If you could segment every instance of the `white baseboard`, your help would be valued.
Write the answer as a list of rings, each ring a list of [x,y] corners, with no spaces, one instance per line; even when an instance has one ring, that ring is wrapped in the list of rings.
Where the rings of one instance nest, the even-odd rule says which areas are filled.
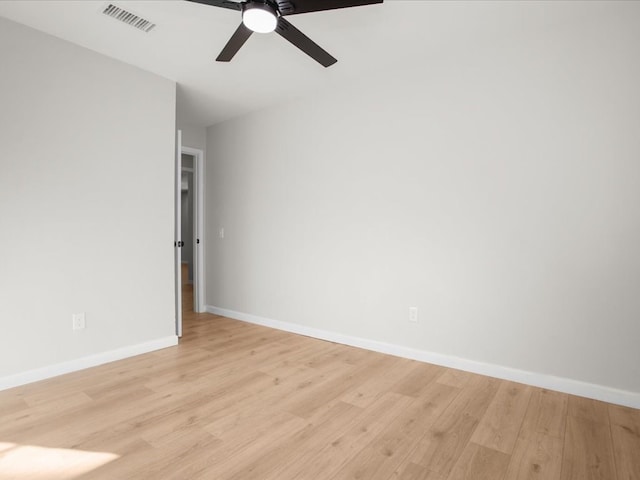
[[[441,354],[352,336],[282,321],[257,316],[207,305],[205,310],[210,313],[281,330],[355,347],[461,370],[571,394],[634,408],[640,408],[640,393],[616,389],[601,385],[584,382],[572,379],[543,374],[486,363],[449,355]]]
[[[161,349],[177,345],[178,341],[178,336],[169,336],[142,343],[128,346],[48,366],[23,372],[5,377],[0,377],[0,391],[41,380],[119,360]]]

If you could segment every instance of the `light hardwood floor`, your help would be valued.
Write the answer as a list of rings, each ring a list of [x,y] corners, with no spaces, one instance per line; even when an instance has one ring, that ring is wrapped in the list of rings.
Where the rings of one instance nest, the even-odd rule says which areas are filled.
[[[640,411],[550,391],[308,338],[212,315],[186,312],[184,337],[179,346],[13,389],[0,393],[0,479],[214,479],[281,480],[398,479],[457,480],[461,479],[620,480],[640,479]],[[58,454],[58,464],[52,467],[42,460],[49,449]],[[73,459],[74,453],[88,455],[88,461]],[[102,452],[96,462],[89,452]],[[185,305],[189,306],[189,292],[185,291]]]

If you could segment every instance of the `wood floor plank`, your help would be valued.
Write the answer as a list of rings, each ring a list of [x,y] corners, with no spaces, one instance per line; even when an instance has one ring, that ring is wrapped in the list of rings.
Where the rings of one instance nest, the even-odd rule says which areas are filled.
[[[619,480],[640,480],[640,443],[640,410],[613,405],[608,406],[610,418],[616,468]]]
[[[575,416],[568,415],[567,425],[563,451],[563,458],[561,480],[617,480],[617,475],[615,470],[611,431],[608,423],[602,423],[585,418],[581,415]]]
[[[387,392],[376,400],[369,408],[363,409],[360,415],[344,433],[330,438],[325,446],[316,451],[311,450],[302,458],[290,463],[288,467],[277,473],[283,478],[330,478],[379,435],[382,430],[394,422],[396,417],[413,403],[414,399],[391,392]]]
[[[581,418],[586,420],[609,424],[609,417],[606,403],[599,401],[573,395],[570,395],[568,399],[568,415],[574,417]]]
[[[441,376],[444,370],[443,368],[435,365],[418,362],[414,362],[408,374],[401,377],[399,381],[391,388],[396,392],[406,396],[419,397],[422,391],[433,381],[438,377]]]
[[[386,479],[401,466],[416,438],[421,437],[440,416],[460,393],[459,389],[445,385],[432,382],[420,398],[416,399],[412,405],[406,409],[365,448],[342,468],[332,477],[336,480],[351,479]]]
[[[434,472],[445,476],[449,474],[467,445],[482,417],[493,400],[500,385],[500,381],[487,377],[473,376],[467,385],[420,440],[416,445],[410,457],[414,463],[421,465]]]
[[[219,420],[236,416],[240,412],[248,412],[262,409],[266,406],[277,405],[280,411],[287,411],[290,405],[309,395],[309,390],[343,370],[339,365],[326,365],[324,371],[319,371],[306,367],[301,367],[292,374],[286,374],[279,377],[263,374],[266,380],[265,385],[252,391],[238,392],[234,391],[228,392],[218,404],[218,410],[209,414],[208,423],[214,429],[219,428],[214,424]],[[331,408],[332,404],[325,404],[324,408]],[[262,374],[261,370],[257,371]]]
[[[348,346],[344,346],[326,341],[326,345],[314,355],[304,362],[306,366],[314,368],[320,368],[327,364],[334,364],[338,362],[349,365],[359,365],[364,358],[368,357],[363,350]],[[377,354],[381,357],[384,355]],[[374,357],[369,357],[370,359]]]
[[[323,406],[332,401],[337,401],[346,391],[356,388],[361,384],[365,382],[369,375],[375,376],[387,366],[393,360],[388,357],[380,356],[367,363],[357,366],[353,366],[351,370],[338,374],[319,383],[312,388],[308,390],[308,395],[299,399],[298,401],[288,406],[288,411],[300,417],[307,418]]]
[[[206,465],[201,467],[203,461],[207,461],[208,453],[215,450],[221,441],[213,437],[197,438],[190,437],[188,442],[178,443],[173,444],[171,449],[173,453],[171,456],[166,455],[165,450],[157,448],[137,449],[83,476],[81,480],[108,480],[116,478],[160,478],[164,479],[175,478],[191,478],[199,467],[206,469]],[[188,471],[189,476],[182,476]]]
[[[559,480],[561,473],[568,395],[539,388],[535,388],[532,393],[524,420],[520,429],[505,478],[512,480]]]
[[[20,397],[15,394],[15,389],[9,391],[0,391],[0,417],[20,412],[21,410],[28,409],[30,406],[24,399],[23,397]]]
[[[526,436],[520,437],[518,439],[511,457],[505,478],[511,480],[560,480],[562,465],[563,439],[543,433],[533,432]]]
[[[510,455],[484,446],[469,442],[447,478],[447,480],[502,480],[505,475],[507,467],[509,463]]]
[[[253,427],[249,430],[241,430],[223,440],[223,444],[209,455],[215,466],[209,471],[205,471],[193,478],[211,479],[213,474],[215,478],[230,478],[235,475],[239,475],[246,469],[256,469],[264,473],[278,468],[279,464],[269,463],[272,459],[264,454],[267,452],[278,451],[282,446],[282,452],[286,451],[287,442],[292,438],[300,438],[301,434],[309,431],[309,423],[299,418],[286,414],[281,414]],[[246,478],[258,478],[250,476]]]
[[[315,356],[322,347],[318,345],[309,344],[305,342],[305,344],[294,346],[288,346],[289,351],[285,352],[283,357],[280,356],[266,359],[262,361],[259,367],[260,371],[276,376],[285,376],[291,372],[296,372],[300,370],[308,370],[314,367],[308,365],[306,360]]]
[[[437,382],[458,388],[464,388],[474,376],[474,374],[454,369],[445,369],[439,377],[438,376]]]
[[[315,421],[288,438],[283,438],[282,441],[273,445],[252,461],[240,463],[230,472],[225,474],[225,478],[232,480],[242,480],[250,478],[257,478],[264,479],[272,477],[279,478],[281,471],[292,461],[304,456],[304,453],[319,444],[325,444],[335,431],[343,431],[358,414],[362,409],[343,402],[339,402]]]
[[[378,374],[367,379],[356,387],[346,392],[340,400],[365,408],[372,404],[383,394],[389,391],[391,387],[397,384],[398,380],[404,378],[412,365],[412,361],[400,358],[392,358],[388,363]]]
[[[411,462],[404,462],[389,478],[388,480],[446,480],[446,477],[440,475],[428,470],[424,467]]]
[[[4,422],[5,426],[3,430],[4,435],[10,436],[16,433],[22,433],[31,428],[38,429],[42,426],[41,422],[46,421],[51,415],[52,408],[54,409],[61,415],[68,411],[74,410],[93,401],[83,392],[72,391],[62,397],[51,397],[49,402],[40,403],[34,406],[26,408],[15,409],[8,409],[6,413],[0,414],[0,418]]]
[[[514,446],[531,397],[532,387],[511,382],[502,382],[494,398],[471,438],[472,442],[510,455]]]
[[[524,420],[521,429],[521,435],[527,436],[534,433],[541,433],[555,438],[564,439],[569,395],[562,393],[539,388],[534,388]]]

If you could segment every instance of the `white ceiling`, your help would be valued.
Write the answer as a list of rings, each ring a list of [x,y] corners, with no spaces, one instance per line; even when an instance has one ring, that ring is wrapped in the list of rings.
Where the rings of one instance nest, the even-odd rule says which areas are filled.
[[[214,59],[240,23],[240,12],[182,1],[114,1],[0,0],[0,15],[10,19],[176,81],[178,85],[178,120],[187,124],[206,126],[264,107],[349,83],[366,82],[368,78],[393,72],[409,72],[415,67],[428,68],[432,60],[483,44],[508,41],[510,35],[524,29],[538,29],[541,35],[550,24],[556,27],[588,17],[593,18],[611,11],[612,2],[455,1],[385,0],[385,4],[299,15],[287,17],[292,23],[339,60],[337,64],[326,70],[276,34],[254,34],[230,63],[216,63]],[[146,34],[100,13],[108,3],[113,3],[157,24],[155,29]]]

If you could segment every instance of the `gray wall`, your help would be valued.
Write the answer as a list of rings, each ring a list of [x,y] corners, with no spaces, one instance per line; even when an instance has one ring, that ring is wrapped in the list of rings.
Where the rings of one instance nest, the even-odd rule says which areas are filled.
[[[207,138],[206,137],[206,127],[200,127],[187,124],[178,124],[178,128],[182,131],[182,145],[185,146],[198,149],[205,151],[206,149]]]
[[[390,71],[328,93],[226,122],[208,129],[207,197],[207,303],[212,306],[372,340],[640,393],[640,196],[640,11],[634,2],[616,4],[607,15],[581,13],[572,24],[549,21],[545,31],[521,31],[491,44],[471,44],[437,58],[415,59],[414,68]],[[419,324],[408,323],[408,306],[419,307]],[[216,234],[224,226],[224,241]]]
[[[0,377],[129,346],[174,336],[173,233],[175,83],[71,44],[0,18],[0,136],[0,222],[4,247],[0,253]],[[72,332],[71,314],[86,311],[86,331]]]

